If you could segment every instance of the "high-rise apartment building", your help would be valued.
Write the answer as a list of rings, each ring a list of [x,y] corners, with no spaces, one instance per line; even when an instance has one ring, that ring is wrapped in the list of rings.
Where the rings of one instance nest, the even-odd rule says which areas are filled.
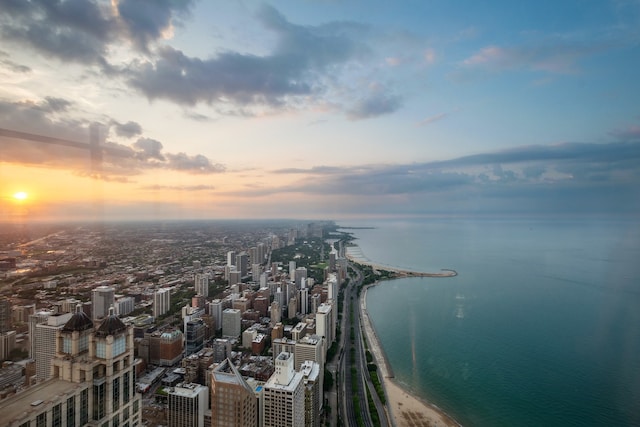
[[[320,412],[322,407],[323,395],[323,391],[320,376],[320,364],[310,361],[304,361],[301,367],[300,371],[303,375],[305,395],[305,427],[320,427]]]
[[[231,267],[236,265],[236,252],[234,251],[228,251],[227,254],[227,266]]]
[[[318,307],[316,314],[316,334],[325,338],[328,347],[333,342],[335,335],[335,324],[333,318],[332,305],[323,303]]]
[[[258,401],[253,390],[242,377],[236,368],[229,359],[226,359],[216,366],[212,372],[211,379],[211,413],[212,427],[252,427],[257,426],[258,418]]]
[[[170,288],[162,288],[153,293],[153,316],[156,318],[168,312],[170,308]]]
[[[240,277],[243,278],[248,275],[249,255],[245,252],[241,252],[240,254],[236,255],[236,270],[240,272]]]
[[[186,323],[185,334],[185,351],[186,355],[189,355],[199,351],[204,347],[204,343],[206,331],[205,332],[206,326],[204,322],[201,318],[191,320]]]
[[[209,389],[203,385],[192,383],[181,383],[168,390],[168,402],[167,417],[168,427],[205,427],[205,412],[207,412],[209,404]]]
[[[304,387],[303,378],[303,374],[294,370],[293,354],[282,352],[275,358],[275,372],[263,386],[262,427],[298,427],[304,425],[305,417]]]
[[[115,292],[114,288],[106,286],[99,286],[92,290],[92,309],[93,319],[96,320],[104,318],[108,315],[110,307],[114,305],[115,297]]]
[[[205,297],[209,297],[209,279],[207,275],[203,274],[195,274],[194,283],[196,293]]]

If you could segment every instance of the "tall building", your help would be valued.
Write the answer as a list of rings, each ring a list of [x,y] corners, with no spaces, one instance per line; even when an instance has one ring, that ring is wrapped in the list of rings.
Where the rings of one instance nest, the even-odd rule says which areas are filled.
[[[118,299],[115,303],[114,307],[117,315],[124,316],[134,311],[135,307],[135,301],[133,297],[123,297]]]
[[[56,356],[51,362],[53,377],[22,392],[0,402],[0,412],[4,426],[14,427],[31,426],[53,426],[68,427],[91,426],[121,426],[138,427],[142,425],[140,395],[135,392],[135,371],[132,327],[124,324],[111,312],[97,328],[88,316],[78,309],[56,334]]]
[[[168,427],[205,427],[204,419],[209,405],[209,392],[208,388],[200,384],[188,383],[181,383],[172,388],[168,392],[168,406],[167,415]]]
[[[240,336],[241,330],[241,314],[240,310],[231,308],[223,310],[222,321],[222,336],[236,337]]]
[[[92,290],[92,307],[93,319],[96,320],[104,318],[108,315],[110,307],[114,304],[115,292],[114,288],[106,286],[99,286]]]
[[[4,333],[12,330],[12,306],[10,301],[6,298],[2,298],[0,301],[0,333]]]
[[[332,305],[323,303],[318,307],[316,314],[316,334],[325,338],[328,347],[330,346],[334,339],[335,335],[335,324],[333,320]]]
[[[305,421],[305,412],[303,373],[294,371],[293,354],[282,352],[276,357],[275,364],[275,371],[263,387],[262,427],[296,427],[303,426]]]
[[[236,252],[234,251],[228,251],[227,254],[227,266],[231,267],[236,265]]]
[[[222,322],[223,302],[219,299],[215,299],[209,303],[209,314],[213,317],[216,330],[220,330],[222,327]]]
[[[216,366],[212,372],[211,379],[211,413],[212,427],[252,427],[257,426],[258,418],[258,402],[253,390],[242,377],[236,368],[228,359],[226,359]]]
[[[249,257],[247,253],[245,252],[241,252],[240,254],[236,255],[236,270],[240,272],[240,277],[242,278],[248,275],[248,271]]]
[[[195,274],[194,284],[196,293],[205,297],[209,297],[209,279],[207,275],[203,274]]]
[[[8,360],[12,351],[16,348],[16,331],[8,331],[0,334],[0,361]]]
[[[170,288],[162,288],[153,293],[153,316],[156,318],[168,312],[170,308]]]
[[[62,329],[72,316],[72,313],[57,314],[47,316],[47,322],[43,323],[37,324],[35,328],[35,334],[33,338],[36,345],[35,350],[34,357],[36,364],[36,377],[37,381],[43,381],[48,379],[52,376],[51,369],[51,362],[56,354],[56,337],[58,332]]]
[[[281,307],[283,306],[277,301],[273,301],[270,307],[270,312],[271,324],[275,325],[276,323],[281,322],[282,311]]]
[[[296,287],[299,288],[301,287],[302,280],[307,278],[307,269],[304,267],[299,267],[295,269],[295,279]]]
[[[299,370],[305,360],[310,360],[319,364],[324,371],[324,358],[325,360],[324,342],[323,338],[317,335],[307,335],[296,341],[295,348],[295,360],[294,369]]]
[[[47,323],[49,316],[55,313],[51,311],[45,310],[41,310],[29,316],[28,321],[28,330],[30,343],[29,350],[29,358],[35,359],[36,353],[36,327],[38,324]]]
[[[186,355],[189,355],[199,351],[204,347],[205,333],[206,326],[204,322],[201,318],[191,320],[186,323],[185,334],[185,351]]]
[[[310,361],[304,361],[301,367],[300,371],[303,375],[305,395],[305,427],[320,427],[320,412],[322,407],[323,395],[323,391],[320,376],[320,364]]]

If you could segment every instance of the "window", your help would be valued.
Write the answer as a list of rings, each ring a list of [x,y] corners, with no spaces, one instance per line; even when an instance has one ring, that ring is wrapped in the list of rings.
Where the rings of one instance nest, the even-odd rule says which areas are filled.
[[[93,390],[93,420],[98,420],[102,419],[105,415],[106,404],[105,387],[106,383],[102,382],[101,384],[94,385]]]
[[[118,377],[113,380],[112,385],[112,410],[116,412],[119,408],[120,404],[120,378]]]
[[[67,399],[67,418],[66,427],[75,427],[75,396],[74,396]]]
[[[88,411],[89,406],[88,389],[84,389],[86,390],[82,390],[81,395],[80,419],[80,425],[84,425],[88,423],[89,416]]]
[[[129,380],[130,376],[129,372],[125,372],[123,376],[123,403],[125,403],[129,402],[130,398],[130,391],[131,385]]]
[[[53,407],[52,412],[52,427],[61,427],[62,423],[62,404],[58,404]]]
[[[43,412],[36,417],[36,427],[47,427],[47,413],[45,412]]]

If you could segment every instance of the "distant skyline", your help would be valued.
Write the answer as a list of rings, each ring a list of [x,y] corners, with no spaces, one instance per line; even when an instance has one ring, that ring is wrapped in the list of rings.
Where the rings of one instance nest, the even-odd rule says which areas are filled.
[[[101,145],[118,148],[123,155],[104,154],[99,162],[83,149],[0,137],[0,216],[10,220],[91,220],[243,218],[344,218],[437,215],[533,214],[639,214],[640,205],[640,2],[635,0],[538,2],[532,1],[299,1],[198,1],[0,0],[0,128],[89,143],[90,125],[97,126]],[[12,196],[20,191],[29,196],[23,199]]]

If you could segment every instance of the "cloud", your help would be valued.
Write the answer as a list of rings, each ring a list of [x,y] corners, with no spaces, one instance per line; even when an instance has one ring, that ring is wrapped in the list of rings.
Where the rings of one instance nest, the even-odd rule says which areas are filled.
[[[164,169],[196,174],[207,174],[223,172],[225,167],[200,154],[166,153],[161,142],[150,138],[140,137],[131,145],[105,140],[110,125],[129,135],[133,135],[142,128],[135,122],[128,122],[124,125],[117,124],[115,120],[109,119],[106,125],[99,125],[84,119],[70,118],[70,114],[77,114],[73,109],[73,103],[61,98],[48,97],[39,102],[29,101],[20,101],[14,102],[0,101],[0,160],[4,162],[34,165],[69,170],[79,176],[96,178],[106,180],[129,182],[128,177],[139,174],[148,169]],[[98,131],[100,151],[96,153],[90,143],[90,129],[93,125]]]
[[[220,164],[214,164],[206,157],[199,154],[190,156],[184,153],[180,153],[174,154],[168,153],[166,154],[168,161],[167,167],[170,169],[187,172],[195,174],[205,174],[223,172],[225,171],[225,167]]]
[[[280,193],[295,193],[301,195],[349,197],[354,205],[371,206],[372,211],[391,213],[408,212],[416,213],[458,211],[477,212],[565,212],[591,209],[597,212],[640,211],[640,199],[637,195],[637,189],[640,184],[640,143],[630,141],[605,144],[572,143],[531,146],[485,153],[441,161],[394,165],[367,165],[356,168],[343,167],[337,168],[318,167],[307,169],[281,169],[272,172],[301,177],[297,181],[281,187],[247,190],[246,196],[264,196]],[[608,206],[599,206],[598,198],[608,201]]]
[[[186,191],[190,192],[193,191],[207,191],[214,190],[216,186],[206,185],[182,185],[178,186],[156,185],[150,185],[146,186],[139,187],[144,190],[159,191],[180,191],[178,192]]]
[[[5,68],[15,73],[28,73],[32,71],[31,68],[25,65],[19,64],[11,60],[8,53],[0,50],[0,65]]]
[[[140,124],[136,122],[130,121],[123,124],[113,120],[112,124],[117,135],[122,137],[131,138],[142,134],[142,128]]]
[[[426,118],[418,122],[418,126],[425,126],[434,123],[443,119],[447,117],[450,113],[439,113],[439,114],[432,116]]]
[[[601,43],[592,43],[574,42],[566,40],[544,40],[533,44],[517,46],[502,46],[492,45],[484,47],[460,62],[457,74],[464,76],[465,71],[474,71],[497,72],[516,70],[536,71],[554,74],[572,74],[576,72],[576,65],[579,59],[603,50],[605,46]]]
[[[62,1],[34,0],[32,1],[4,1],[0,10],[0,37],[25,45],[47,56],[61,60],[89,64],[98,64],[106,71],[111,69],[108,58],[112,45],[128,42],[140,51],[148,52],[149,45],[164,37],[171,28],[175,20],[187,15],[194,1],[186,0],[177,1],[165,0],[142,2],[129,0],[113,1],[113,5],[97,0],[70,0]]]
[[[633,125],[635,126],[630,126],[625,129],[619,129],[609,133],[616,138],[625,140],[629,140],[640,141],[640,126]]]
[[[371,118],[386,114],[392,113],[398,110],[402,105],[402,99],[400,96],[377,90],[358,100],[347,112],[347,117],[351,120],[359,120]]]
[[[133,62],[122,73],[129,85],[142,93],[150,100],[165,99],[182,105],[193,106],[201,103],[215,105],[223,115],[225,111],[230,113],[253,114],[253,108],[263,107],[271,109],[305,108],[307,103],[323,103],[336,82],[335,76],[342,67],[369,54],[370,49],[362,40],[366,30],[360,23],[337,22],[315,26],[304,26],[291,23],[277,10],[269,6],[263,6],[258,13],[258,20],[276,36],[276,44],[272,51],[262,55],[225,51],[207,59],[189,56],[180,50],[167,46],[159,48],[155,57],[146,61]],[[384,111],[394,111],[387,107]],[[389,97],[387,104],[392,103]]]
[[[152,2],[141,2],[137,0],[120,0],[116,2],[118,15],[126,27],[131,40],[137,48],[143,51],[147,51],[149,44],[165,36],[172,28],[174,19],[181,17],[187,16],[195,1],[189,0],[174,1],[172,0],[156,0]]]

